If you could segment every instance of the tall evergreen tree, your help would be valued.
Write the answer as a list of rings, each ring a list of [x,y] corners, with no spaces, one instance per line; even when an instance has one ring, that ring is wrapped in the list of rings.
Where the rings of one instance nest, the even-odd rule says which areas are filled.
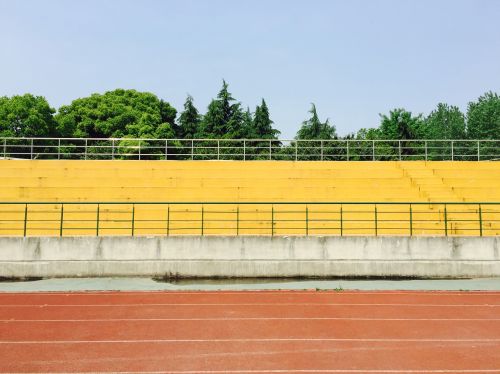
[[[193,103],[193,97],[190,95],[188,95],[184,104],[184,111],[180,114],[179,121],[179,132],[180,137],[186,139],[190,139],[195,138],[200,131],[201,116],[196,108]]]
[[[330,125],[328,118],[324,123],[320,121],[316,108],[313,103],[309,113],[311,113],[311,118],[303,122],[301,127],[297,133],[296,139],[303,140],[323,140],[334,139],[337,137],[335,125]]]
[[[390,111],[389,115],[380,115],[381,119],[381,123],[379,129],[382,139],[393,139],[398,140],[411,139],[415,139],[423,126],[422,115],[413,116],[412,113],[401,108]]]
[[[280,132],[272,127],[274,122],[270,119],[269,109],[264,99],[262,99],[261,104],[256,107],[253,128],[253,133],[256,138],[269,139],[276,139]]]
[[[242,132],[243,120],[243,112],[241,108],[241,104],[234,99],[228,89],[228,84],[223,80],[223,85],[215,100],[214,98],[209,105],[207,112],[203,118],[202,125],[202,135],[211,138],[235,138]]]

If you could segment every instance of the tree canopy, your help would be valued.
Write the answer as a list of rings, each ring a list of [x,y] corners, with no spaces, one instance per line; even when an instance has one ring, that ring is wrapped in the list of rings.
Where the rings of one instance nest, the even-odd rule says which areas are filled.
[[[44,97],[26,94],[21,96],[4,97],[0,97],[0,136],[5,137],[52,137],[58,135],[56,131],[57,124],[54,118],[55,109],[52,108]]]
[[[175,120],[177,112],[169,103],[159,99],[156,95],[146,92],[139,92],[135,90],[128,90],[118,89],[101,94],[93,94],[88,97],[74,100],[71,104],[60,108],[56,118],[60,134],[64,136],[101,138],[116,137],[157,138],[171,138],[176,136]]]
[[[317,113],[316,107],[313,103],[309,112],[311,115],[311,117],[303,122],[301,127],[297,133],[296,139],[303,140],[324,140],[333,139],[337,138],[335,126],[330,124],[327,118],[325,122],[321,122]]]
[[[497,93],[487,92],[479,98],[477,102],[470,102],[468,106],[467,117],[467,128],[468,136],[473,139],[500,139],[500,97]]]

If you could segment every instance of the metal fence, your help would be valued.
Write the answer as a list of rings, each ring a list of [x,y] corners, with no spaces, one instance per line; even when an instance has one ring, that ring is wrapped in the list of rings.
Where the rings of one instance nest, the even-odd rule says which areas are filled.
[[[377,202],[282,202],[278,203],[268,202],[163,202],[159,203],[141,202],[130,203],[114,202],[2,202],[0,206],[0,235],[19,236],[70,236],[89,235],[93,236],[112,235],[261,235],[401,235],[434,235],[445,236],[454,235],[495,236],[500,233],[500,203],[484,202],[471,203]]]
[[[120,138],[113,139],[93,138],[0,138],[0,157],[16,159],[80,159],[84,160],[119,159],[154,160],[330,160],[334,161],[381,160],[493,160],[500,159],[500,140],[285,140],[263,139],[142,139]]]

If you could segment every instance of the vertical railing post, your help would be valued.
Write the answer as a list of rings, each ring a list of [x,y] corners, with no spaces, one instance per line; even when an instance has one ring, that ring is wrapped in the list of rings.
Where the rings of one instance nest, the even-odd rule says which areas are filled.
[[[204,206],[202,203],[201,210],[201,236],[205,235],[204,234]]]
[[[58,159],[60,159],[60,146],[61,140],[59,137],[58,142],[58,149],[57,151]]]
[[[85,141],[84,150],[84,159],[87,160],[87,152],[88,144],[88,140],[86,137]]]
[[[243,159],[245,162],[246,158],[246,140],[243,140]]]
[[[323,145],[323,140],[321,140],[320,143],[320,153],[321,161],[323,161],[323,152],[324,154]]]
[[[444,204],[444,215],[445,231],[445,236],[448,236],[448,226],[447,209],[447,204]]]
[[[272,140],[269,140],[269,160],[272,160]]]
[[[23,236],[26,237],[27,231],[27,220],[28,208],[28,204],[25,204],[24,215],[24,221]]]
[[[165,143],[165,160],[168,160],[168,141],[166,138]]]
[[[479,228],[480,236],[483,236],[483,232],[482,217],[482,207],[480,203],[479,206],[479,211],[478,209],[479,217]]]
[[[100,204],[97,204],[96,221],[96,236],[99,236],[100,217]]]
[[[344,206],[340,205],[340,235],[343,236],[343,207]]]
[[[305,209],[306,217],[306,236],[308,236],[309,230],[309,220],[308,207],[306,204],[306,211]]]
[[[138,155],[138,159],[141,160],[141,140],[139,140],[138,153],[139,151]]]
[[[112,160],[114,160],[115,150],[115,141],[116,140],[112,139]]]
[[[217,160],[221,159],[220,158],[220,140],[217,140]]]
[[[346,151],[347,161],[349,161],[349,145],[350,141],[348,140],[346,140]]]
[[[271,235],[274,236],[274,205],[272,205],[271,216]]]
[[[398,140],[398,147],[399,159],[401,162],[402,157],[401,142],[401,140]]]
[[[478,139],[477,144],[477,160],[480,161],[480,142]]]
[[[375,161],[375,140],[372,140],[372,160]]]
[[[191,143],[191,160],[195,159],[194,158],[194,141],[192,138]]]
[[[135,232],[135,204],[132,204],[132,209],[131,226],[131,236],[134,236]]]
[[[170,205],[167,205],[167,236],[171,235],[170,234]]]
[[[33,138],[31,138],[30,153],[30,159],[33,160]]]
[[[6,138],[5,137],[3,140],[3,157],[5,160],[6,156],[7,142]]]
[[[429,160],[428,159],[428,146],[427,141],[424,142],[425,156],[425,161]]]
[[[378,234],[378,217],[377,210],[377,206],[375,203],[374,207],[374,211],[375,225],[375,236],[379,235]]]
[[[451,156],[453,162],[454,160],[454,141],[451,141]]]
[[[298,159],[298,141],[295,141],[295,161],[299,160]]]
[[[239,233],[239,205],[237,205],[236,216],[236,234],[238,237]]]
[[[60,223],[59,236],[63,237],[63,229],[64,211],[64,205],[62,202],[61,206],[60,219]]]
[[[413,234],[413,221],[412,208],[412,204],[409,204],[409,213],[410,217],[409,218],[409,222],[410,236],[414,235]]]

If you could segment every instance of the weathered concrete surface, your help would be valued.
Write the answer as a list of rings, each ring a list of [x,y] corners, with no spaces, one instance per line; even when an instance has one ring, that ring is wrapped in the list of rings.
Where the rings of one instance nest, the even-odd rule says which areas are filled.
[[[459,278],[500,276],[500,239],[496,237],[423,237],[267,237],[180,236],[174,237],[56,237],[0,238],[0,277],[88,277],[111,276],[155,276],[168,275],[182,277],[349,277],[354,276]]]

